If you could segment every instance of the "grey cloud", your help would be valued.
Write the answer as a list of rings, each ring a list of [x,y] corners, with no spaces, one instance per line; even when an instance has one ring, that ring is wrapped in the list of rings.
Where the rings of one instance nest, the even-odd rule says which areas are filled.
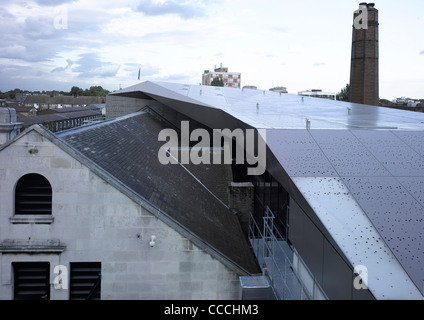
[[[24,39],[19,39],[21,40],[15,42],[9,41],[10,43],[3,42],[0,46],[0,58],[12,59],[12,60],[16,59],[24,61],[33,63],[47,61],[52,60],[56,56],[56,52],[49,41],[41,40],[32,42]]]
[[[25,24],[23,26],[23,33],[26,38],[33,39],[52,39],[59,38],[63,37],[64,29],[56,29],[54,26],[54,20],[53,15],[50,20],[46,15],[46,17],[36,16],[34,17],[30,16],[25,20]]]
[[[76,66],[71,69],[74,72],[79,73],[79,77],[84,78],[96,77],[100,77],[104,78],[117,76],[116,75],[121,67],[119,65],[108,62],[103,62],[97,53],[86,53],[80,55],[78,60],[75,63]]]
[[[42,88],[41,83],[45,84],[50,81],[48,77],[40,77],[40,71],[36,70],[33,66],[21,66],[0,64],[0,87],[2,91],[12,90],[12,89],[16,88],[32,90],[39,90]],[[33,81],[36,77],[38,81]]]
[[[77,0],[32,0],[39,5],[44,6],[55,6],[62,5],[62,4],[75,2]]]
[[[210,1],[186,1],[168,0],[162,3],[156,3],[152,0],[142,0],[135,10],[141,12],[149,16],[154,16],[170,14],[175,14],[179,16],[183,19],[189,19],[202,17],[206,15],[205,9],[205,5],[212,2]]]
[[[21,45],[16,44],[12,44],[1,48],[0,58],[13,59],[24,59],[27,55],[27,51],[26,47]]]
[[[21,31],[20,27],[16,22],[16,17],[7,10],[3,8],[0,8],[0,29],[1,31],[0,36],[2,40],[5,37],[10,34],[15,34]]]
[[[424,55],[424,50],[420,52],[420,55]]]
[[[13,89],[17,88],[29,90],[58,90],[69,91],[72,86],[76,85],[80,87],[84,87],[84,85],[89,85],[83,82],[79,82],[72,79],[67,80],[65,79],[59,82],[55,80],[51,80],[49,76],[41,72],[38,72],[32,68],[25,67],[25,68],[15,68],[6,67],[0,64],[0,74],[2,75],[0,78],[0,90],[3,91],[13,90]],[[25,74],[25,77],[21,76]]]
[[[3,8],[0,8],[0,18],[3,19],[14,19],[14,16],[7,10]]]
[[[59,52],[66,50],[67,51],[77,48],[85,47],[96,48],[102,45],[98,35],[99,30],[108,17],[107,15],[97,14],[91,10],[78,10],[70,9],[64,12],[68,15],[68,29],[57,28],[55,21],[56,15],[63,13],[53,10],[37,15],[28,15],[25,20],[20,20],[4,8],[0,8],[0,43],[0,58],[17,59],[29,62],[39,62],[51,60],[57,56]]]
[[[67,66],[65,67],[58,67],[54,69],[51,71],[52,73],[57,72],[62,72],[67,70],[71,68],[74,63],[71,59],[67,59]]]

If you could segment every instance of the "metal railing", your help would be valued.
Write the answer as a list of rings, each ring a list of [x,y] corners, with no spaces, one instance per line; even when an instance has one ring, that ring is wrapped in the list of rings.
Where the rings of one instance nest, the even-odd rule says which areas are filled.
[[[268,277],[278,299],[283,300],[305,300],[326,299],[326,296],[320,287],[312,274],[296,251],[287,243],[285,239],[274,225],[274,215],[268,206],[263,219],[263,228],[261,229],[256,222],[252,214],[250,215],[249,232],[249,239],[255,254],[261,266],[263,274]]]

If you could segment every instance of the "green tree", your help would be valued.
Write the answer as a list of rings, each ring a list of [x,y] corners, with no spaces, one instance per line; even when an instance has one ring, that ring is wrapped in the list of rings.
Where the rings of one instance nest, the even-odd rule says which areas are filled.
[[[216,77],[212,80],[211,85],[211,86],[224,87],[224,83],[222,79],[218,77]]]
[[[0,99],[15,99],[16,97],[16,93],[18,92],[19,94],[20,90],[21,89],[16,89],[14,90],[10,90],[6,92],[3,92],[3,94],[0,90]],[[16,91],[17,90],[19,91]]]
[[[349,102],[350,100],[349,95],[350,97],[350,84],[347,84],[346,87],[341,89],[341,93],[340,91],[337,95],[337,100],[342,101],[344,101]]]
[[[83,95],[86,96],[105,96],[110,93],[109,92],[109,91],[102,88],[102,86],[92,86],[88,89],[84,90]]]
[[[71,89],[70,94],[75,97],[83,95],[84,92],[83,89],[80,88],[76,86],[73,86]]]

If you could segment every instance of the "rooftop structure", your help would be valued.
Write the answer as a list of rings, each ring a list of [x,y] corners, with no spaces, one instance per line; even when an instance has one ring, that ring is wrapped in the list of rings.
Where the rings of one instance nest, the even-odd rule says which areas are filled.
[[[337,94],[333,92],[324,92],[320,89],[312,89],[311,91],[307,90],[308,91],[302,91],[298,92],[298,95],[303,96],[307,96],[311,97],[328,99],[332,100],[336,100],[336,98]]]
[[[284,93],[288,93],[288,92],[286,87],[282,87],[282,86],[280,87],[274,87],[269,90],[271,91]]]
[[[95,297],[105,299],[253,299],[423,299],[424,162],[424,114],[386,108],[265,91],[158,82],[144,82],[109,95],[107,101],[107,121],[54,134],[41,126],[32,126],[0,147],[0,173],[3,179],[0,194],[0,252],[2,260],[0,294],[2,299],[23,298],[29,293],[39,298],[72,299],[80,289],[71,276],[69,292],[54,289],[50,270],[58,264],[82,273],[90,271],[102,285]],[[222,129],[247,131],[253,129],[266,144],[265,148],[246,148],[245,162],[185,164],[181,161],[166,165],[159,162],[158,153],[164,147],[160,137],[163,130],[174,130],[184,139],[183,121],[188,121],[192,131]],[[266,155],[265,172],[249,176],[246,160],[259,152]],[[19,272],[29,272],[36,278],[35,270],[43,270],[42,294],[34,294]],[[177,146],[178,153],[187,150],[199,152],[198,145]],[[88,297],[95,282],[89,282],[80,297]],[[215,145],[201,150],[215,152],[223,148]],[[233,136],[235,147],[241,142]],[[28,201],[27,197],[42,197]]]
[[[266,174],[262,177],[248,178],[254,185],[257,198],[269,194],[271,198],[261,198],[262,207],[256,207],[253,220],[262,232],[271,220],[280,224],[281,237],[290,248],[293,266],[301,275],[303,269],[309,270],[313,276],[302,279],[306,284],[311,278],[322,294],[316,295],[309,291],[308,297],[324,296],[331,299],[422,299],[424,286],[423,266],[424,254],[421,249],[424,239],[422,232],[424,228],[424,164],[424,115],[411,112],[360,104],[310,98],[289,94],[282,95],[270,91],[207,87],[170,83],[144,82],[111,95],[108,103],[125,112],[125,98],[141,105],[150,105],[172,121],[183,117],[212,129],[263,129],[267,133],[261,133],[267,144]],[[357,290],[353,281],[357,267],[367,267],[368,289]],[[281,212],[273,208],[275,199],[288,200],[288,206]],[[274,199],[272,189],[262,189],[275,184],[285,191]],[[274,287],[280,298],[284,297],[274,276]],[[257,235],[249,237],[253,247],[257,248]]]

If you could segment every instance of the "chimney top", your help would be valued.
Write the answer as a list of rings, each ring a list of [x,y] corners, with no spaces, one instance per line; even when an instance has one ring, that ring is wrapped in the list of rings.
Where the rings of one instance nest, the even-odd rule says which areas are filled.
[[[17,116],[15,108],[0,108],[0,145],[5,143],[12,139],[20,133],[20,129],[23,127],[23,123],[17,123]]]
[[[17,122],[17,118],[16,111],[14,108],[0,108],[0,123],[7,123],[7,124],[11,123],[15,123]]]
[[[375,7],[375,3],[369,3],[363,2],[359,4],[360,7],[365,6],[368,8],[373,8]]]

